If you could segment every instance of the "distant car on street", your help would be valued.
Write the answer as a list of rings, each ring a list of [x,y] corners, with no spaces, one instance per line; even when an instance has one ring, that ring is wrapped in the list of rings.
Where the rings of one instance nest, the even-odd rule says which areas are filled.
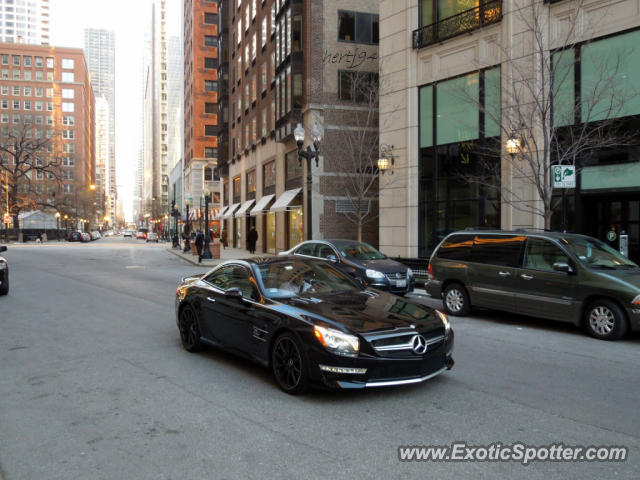
[[[7,260],[4,257],[0,256],[0,295],[7,295],[9,291],[9,269]],[[3,252],[7,250],[6,246],[2,245],[0,248],[0,252]]]
[[[350,240],[335,239],[333,240],[311,240],[303,242],[291,249],[280,253],[279,256],[292,255],[304,258],[314,258],[327,260],[331,262],[339,269],[365,282],[367,286],[380,290],[388,291],[395,294],[403,295],[414,290],[415,278],[412,270],[405,265],[389,258],[367,243]]]
[[[78,231],[68,232],[66,239],[70,242],[82,242],[82,233]]]
[[[97,231],[91,231],[90,234],[91,240],[97,240],[101,238],[101,234]]]
[[[183,279],[176,291],[175,304],[176,319],[183,347],[192,353],[207,345],[219,346],[251,359],[271,369],[279,388],[290,394],[302,393],[309,385],[342,389],[381,387],[421,383],[449,369],[455,364],[452,357],[454,334],[446,315],[430,307],[380,291],[367,288],[351,276],[339,270],[330,262],[293,256],[227,261],[208,272]]]
[[[140,231],[139,233],[138,231],[136,238],[140,240],[141,239],[146,239],[147,237],[147,232]]]
[[[123,237],[133,237],[133,232],[130,230],[125,230],[123,234]]]
[[[86,232],[81,232],[81,241],[84,242],[90,242],[92,239],[90,234]]]
[[[147,243],[151,241],[154,242],[158,243],[159,241],[159,239],[157,233],[153,232],[149,232],[151,233],[148,233],[146,240]]]

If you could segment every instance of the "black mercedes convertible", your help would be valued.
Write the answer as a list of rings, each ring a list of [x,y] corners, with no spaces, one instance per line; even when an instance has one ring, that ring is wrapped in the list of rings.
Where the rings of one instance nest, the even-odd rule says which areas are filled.
[[[271,257],[228,261],[219,265],[207,273],[183,279],[176,292],[176,317],[182,343],[186,351],[195,352],[207,345],[220,347],[256,361],[271,369],[278,384],[286,393],[299,394],[310,386],[338,388],[359,388],[410,384],[425,381],[453,366],[452,354],[454,335],[446,316],[439,311],[388,293],[366,288],[357,280],[338,270],[326,261],[288,257]]]

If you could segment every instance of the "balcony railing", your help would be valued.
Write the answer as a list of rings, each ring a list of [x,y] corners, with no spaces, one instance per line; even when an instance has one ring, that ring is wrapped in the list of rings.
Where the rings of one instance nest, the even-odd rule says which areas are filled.
[[[454,16],[443,19],[433,24],[425,26],[413,31],[413,49],[419,49],[445,40],[501,21],[502,17],[502,0],[492,0],[482,4],[475,8],[464,11]]]

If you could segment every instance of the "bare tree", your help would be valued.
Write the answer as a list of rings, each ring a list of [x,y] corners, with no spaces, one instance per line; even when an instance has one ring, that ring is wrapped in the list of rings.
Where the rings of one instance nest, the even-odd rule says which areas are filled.
[[[390,183],[392,178],[390,173],[383,177],[378,167],[378,160],[380,155],[379,140],[379,117],[378,113],[379,97],[379,86],[377,74],[354,70],[343,74],[341,89],[341,94],[356,102],[348,107],[344,108],[337,118],[337,123],[341,126],[333,134],[334,143],[327,148],[330,154],[324,157],[331,159],[330,170],[336,174],[332,179],[339,196],[345,197],[338,212],[356,226],[358,240],[362,241],[363,226],[378,219],[378,193],[381,182]]]
[[[574,45],[586,36],[587,27],[581,14],[584,2],[580,0],[572,5],[559,38],[550,39],[552,29],[549,23],[548,5],[542,0],[521,0],[513,5],[511,22],[521,26],[520,42],[525,45],[524,51],[517,55],[514,48],[502,50],[502,105],[505,110],[479,103],[477,98],[471,98],[466,91],[459,93],[464,101],[473,103],[484,112],[487,122],[494,122],[499,128],[509,154],[500,162],[494,161],[500,154],[501,145],[480,142],[477,151],[484,174],[463,175],[468,181],[480,183],[499,192],[502,202],[516,210],[530,213],[541,218],[545,229],[550,229],[552,216],[561,204],[561,199],[555,195],[551,175],[551,165],[565,165],[579,171],[581,160],[598,150],[627,147],[638,144],[637,133],[619,126],[625,121],[620,119],[626,103],[636,97],[638,93],[628,91],[620,82],[621,74],[626,67],[627,52],[607,57],[590,59],[596,67],[594,76],[582,81],[580,101],[574,103],[573,90],[575,82],[574,72],[579,66]],[[511,183],[500,181],[501,169],[510,169]],[[527,185],[532,186],[535,194],[533,199]]]
[[[34,136],[34,130],[32,124],[18,124],[0,128],[0,170],[3,178],[8,178],[8,197],[9,203],[6,207],[13,220],[14,228],[19,228],[19,215],[22,210],[51,204],[47,191],[39,189],[43,186],[36,188],[32,182],[38,177],[52,181],[59,182],[60,162],[54,151],[50,138]]]

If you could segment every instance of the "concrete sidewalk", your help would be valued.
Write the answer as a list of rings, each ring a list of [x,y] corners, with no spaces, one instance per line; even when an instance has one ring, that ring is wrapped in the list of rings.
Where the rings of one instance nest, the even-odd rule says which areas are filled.
[[[211,267],[228,260],[258,257],[267,257],[272,256],[271,254],[261,253],[251,254],[245,249],[232,248],[228,247],[225,249],[221,247],[219,259],[202,259],[202,263],[199,264],[197,255],[193,255],[191,251],[183,252],[183,246],[179,249],[175,248],[171,248],[170,244],[168,244],[166,250],[193,265],[207,267]]]

